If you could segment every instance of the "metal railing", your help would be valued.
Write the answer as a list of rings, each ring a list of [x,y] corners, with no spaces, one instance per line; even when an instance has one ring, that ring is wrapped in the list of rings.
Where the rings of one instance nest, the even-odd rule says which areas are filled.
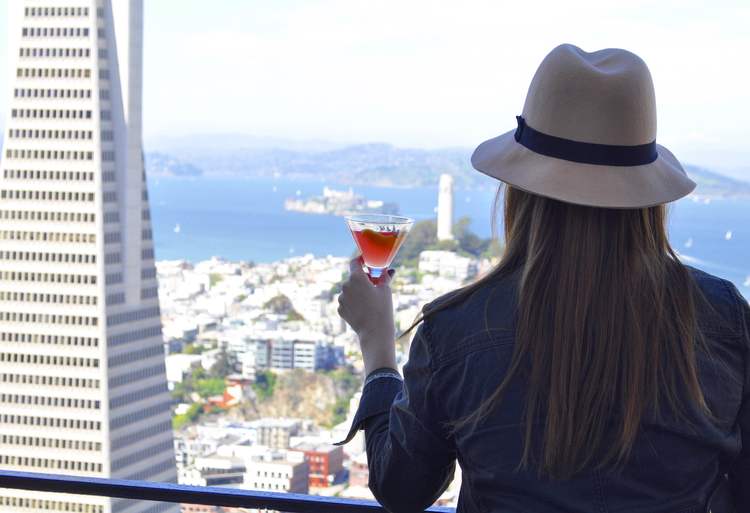
[[[110,479],[0,470],[0,488],[18,489],[45,492],[76,494],[127,499],[201,505],[251,508],[300,513],[358,513],[387,512],[375,501],[326,497],[303,494],[268,492],[218,487],[203,487],[144,481]],[[454,509],[445,507],[433,507],[425,511],[432,513],[453,513]]]

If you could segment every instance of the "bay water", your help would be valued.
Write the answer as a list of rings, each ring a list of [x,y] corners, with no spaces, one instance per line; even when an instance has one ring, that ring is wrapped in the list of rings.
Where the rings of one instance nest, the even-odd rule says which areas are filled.
[[[349,256],[354,250],[354,243],[342,218],[331,215],[318,215],[285,211],[285,198],[321,195],[324,185],[341,190],[349,187],[332,183],[276,179],[183,179],[161,178],[148,180],[157,259],[182,259],[194,262],[217,256],[230,260],[269,262],[303,254]],[[673,246],[689,264],[732,281],[746,297],[750,297],[750,198],[736,198],[701,200],[686,198],[671,205],[669,229]],[[394,202],[399,205],[401,214],[420,220],[434,218],[437,201],[437,187],[403,188],[353,187],[355,192],[368,198]],[[472,221],[471,227],[479,236],[488,237],[491,233],[491,212],[495,191],[490,189],[468,190],[457,189],[454,193],[455,219],[468,215]]]

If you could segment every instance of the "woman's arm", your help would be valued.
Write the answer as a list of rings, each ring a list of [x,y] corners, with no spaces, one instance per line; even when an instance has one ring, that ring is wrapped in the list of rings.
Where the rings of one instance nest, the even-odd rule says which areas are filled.
[[[373,415],[363,422],[370,475],[369,486],[374,495],[385,508],[394,513],[421,511],[433,504],[449,485],[454,476],[456,457],[454,446],[447,438],[441,425],[441,415],[437,414],[439,398],[432,394],[432,377],[428,345],[422,325],[413,339],[408,362],[404,368],[404,380],[402,389],[397,392],[389,410],[378,415]]]
[[[351,430],[344,443],[352,438],[358,429],[364,428],[369,469],[369,486],[375,496],[385,508],[394,513],[421,511],[432,504],[451,482],[455,468],[456,454],[454,446],[445,434],[439,398],[434,392],[432,363],[427,328],[425,322],[418,328],[411,345],[409,359],[404,368],[403,382],[395,370],[395,346],[389,277],[381,284],[375,287],[363,273],[359,259],[354,259],[351,266],[351,277],[342,290],[339,312],[358,334],[368,377]]]

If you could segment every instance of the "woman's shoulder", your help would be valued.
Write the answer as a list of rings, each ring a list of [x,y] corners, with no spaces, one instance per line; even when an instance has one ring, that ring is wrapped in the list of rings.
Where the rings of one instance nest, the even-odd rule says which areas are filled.
[[[739,331],[743,308],[747,304],[735,285],[731,282],[691,266],[686,266],[696,285],[701,296],[697,302],[698,313],[704,327],[733,331]]]
[[[424,329],[436,354],[448,353],[452,354],[460,348],[468,350],[475,342],[492,343],[511,339],[515,328],[515,314],[517,302],[517,281],[511,276],[498,279],[487,279],[474,286],[466,287],[452,291],[427,304],[422,310],[425,316]]]
[[[509,301],[513,302],[517,299],[518,281],[517,272],[506,276],[481,278],[475,282],[442,295],[430,302],[423,307],[423,312],[450,318],[459,313],[465,313],[466,309],[493,302]]]

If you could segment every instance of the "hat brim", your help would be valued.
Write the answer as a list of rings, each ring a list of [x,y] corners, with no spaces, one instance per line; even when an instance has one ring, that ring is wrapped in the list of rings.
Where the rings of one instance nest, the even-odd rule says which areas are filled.
[[[639,166],[607,166],[574,162],[538,154],[518,143],[514,137],[515,129],[484,142],[477,147],[471,158],[473,167],[483,173],[524,191],[570,203],[588,206],[615,208],[644,208],[674,201],[687,195],[695,189],[696,185],[688,176],[674,155],[663,146],[657,145],[658,157],[653,163]]]

